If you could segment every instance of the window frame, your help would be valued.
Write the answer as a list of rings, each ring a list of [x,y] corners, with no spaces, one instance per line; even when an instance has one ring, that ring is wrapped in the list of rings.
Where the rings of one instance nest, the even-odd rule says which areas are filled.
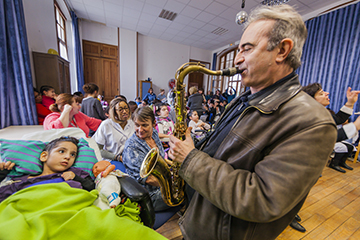
[[[68,60],[68,49],[67,42],[66,27],[66,23],[67,19],[63,13],[61,9],[56,1],[54,1],[54,5],[55,21],[55,27],[57,39],[57,44],[59,56],[67,60]],[[63,32],[63,40],[59,35],[58,26]],[[59,21],[58,20],[57,13],[59,13],[59,17],[61,18],[63,22],[63,27]],[[65,58],[62,54],[61,47],[64,46],[65,48]]]
[[[232,87],[236,90],[236,94],[237,96],[241,93],[245,91],[245,86],[243,86],[241,81],[241,77],[240,73],[235,75],[230,77],[228,76],[221,76],[213,77],[212,81],[211,86],[216,89],[220,89],[221,93],[222,92],[229,88],[228,87]],[[218,59],[217,64],[217,69],[219,70],[232,67],[235,67],[234,62],[234,60],[238,51],[237,45],[220,53],[217,58]]]

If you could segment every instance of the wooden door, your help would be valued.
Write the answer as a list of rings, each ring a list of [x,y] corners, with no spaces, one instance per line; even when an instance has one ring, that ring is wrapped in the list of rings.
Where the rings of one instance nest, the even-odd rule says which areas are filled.
[[[100,90],[102,90],[100,85],[102,81],[101,82],[102,76],[102,63],[101,58],[98,57],[84,56],[84,79],[85,83],[94,83],[99,86]]]
[[[99,43],[83,40],[84,56],[84,83],[95,83],[99,88],[99,93],[103,95],[105,100],[109,102],[114,98],[114,96],[119,94],[119,81],[118,58],[118,47],[116,46]]]
[[[103,65],[103,85],[101,89],[103,89],[104,93],[110,93],[108,94],[104,94],[104,97],[106,101],[110,102],[114,97],[114,96],[119,94],[118,75],[118,70],[117,72],[118,67],[117,60],[107,59],[102,59]]]

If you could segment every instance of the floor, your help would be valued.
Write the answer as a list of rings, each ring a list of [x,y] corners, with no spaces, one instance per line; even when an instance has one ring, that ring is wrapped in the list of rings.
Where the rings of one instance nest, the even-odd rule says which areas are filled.
[[[283,240],[314,239],[318,240],[325,239],[340,239],[338,240],[352,239],[356,240],[360,239],[360,163],[355,164],[347,160],[348,165],[354,167],[353,171],[347,170],[347,173],[343,174],[327,167],[324,170],[322,176],[312,189],[299,214],[302,219],[301,224],[308,230],[304,233],[299,232],[288,226],[276,240]],[[177,223],[180,216],[176,215],[156,231],[171,240],[181,240],[182,236]]]

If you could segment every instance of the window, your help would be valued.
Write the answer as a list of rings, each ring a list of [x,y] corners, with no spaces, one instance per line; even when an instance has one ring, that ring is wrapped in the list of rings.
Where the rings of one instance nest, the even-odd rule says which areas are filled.
[[[55,1],[55,11],[56,23],[56,27],[58,46],[58,51],[60,56],[65,59],[68,60],[67,48],[66,35],[66,28],[65,23],[66,25],[66,19],[64,15],[61,11],[57,3]]]
[[[223,92],[229,88],[229,87],[235,89],[237,94],[238,95],[243,92],[245,91],[245,87],[241,84],[241,77],[240,73],[230,77],[227,76],[213,77],[213,81],[212,85],[214,89],[220,89],[221,92]],[[231,49],[220,54],[218,58],[219,60],[218,69],[224,69],[232,67],[234,67],[234,60],[236,56],[237,52],[237,47]]]

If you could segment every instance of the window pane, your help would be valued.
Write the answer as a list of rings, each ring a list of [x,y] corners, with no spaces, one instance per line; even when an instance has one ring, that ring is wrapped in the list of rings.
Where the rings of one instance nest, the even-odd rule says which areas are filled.
[[[67,52],[66,49],[66,45],[64,45],[61,41],[59,45],[60,45],[60,56],[65,59],[68,60]]]

